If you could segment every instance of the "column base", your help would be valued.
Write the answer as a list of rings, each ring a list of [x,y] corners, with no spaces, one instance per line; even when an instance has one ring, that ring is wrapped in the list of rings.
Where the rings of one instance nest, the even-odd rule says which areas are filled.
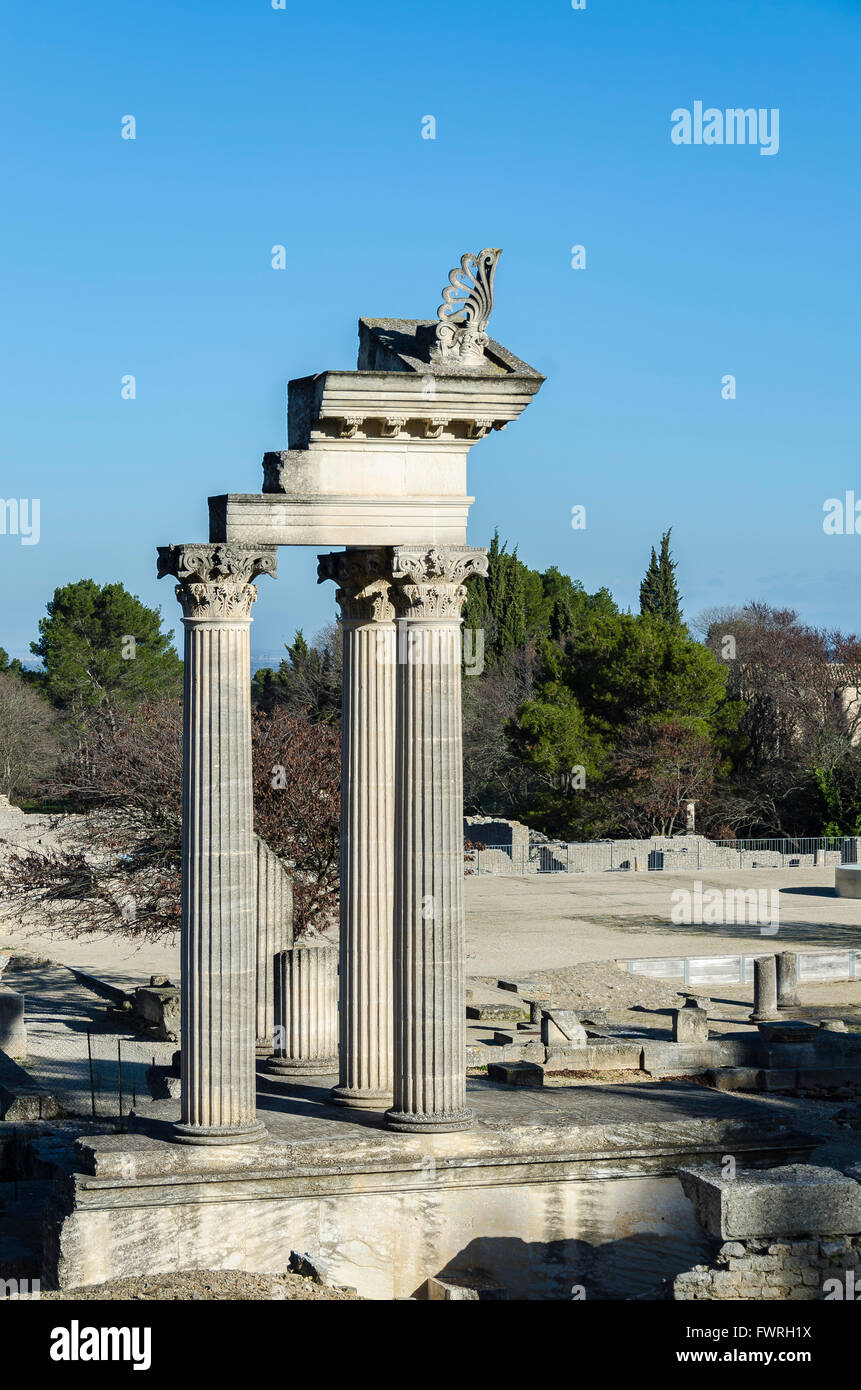
[[[276,1074],[303,1076],[302,1075],[331,1075],[338,1072],[338,1057],[334,1056],[326,1058],[298,1059],[270,1056],[266,1066],[267,1070]]]
[[[332,1103],[350,1108],[380,1111],[388,1111],[392,1104],[393,1098],[392,1091],[379,1091],[337,1086],[331,1090],[330,1099]]]
[[[471,1129],[475,1119],[474,1112],[468,1109],[451,1112],[443,1112],[427,1114],[403,1112],[392,1109],[387,1111],[385,1116],[387,1128],[400,1132],[427,1133],[461,1131]]]
[[[755,1012],[749,1016],[749,1021],[754,1023],[767,1022],[774,1022],[780,1020],[780,1014],[776,1009],[775,1011]]]
[[[271,1047],[272,1039],[264,1039],[255,1041],[255,1054],[258,1059],[266,1059],[272,1056]]]
[[[182,1123],[178,1123],[173,1126],[173,1137],[176,1142],[189,1145],[230,1145],[258,1141],[267,1136],[266,1126],[259,1120],[242,1126],[210,1126]]]

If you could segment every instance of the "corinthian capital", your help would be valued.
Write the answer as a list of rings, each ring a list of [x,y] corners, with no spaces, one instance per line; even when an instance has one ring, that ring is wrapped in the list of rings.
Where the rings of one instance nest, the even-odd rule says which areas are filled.
[[[363,622],[393,622],[394,610],[389,598],[391,582],[391,551],[384,547],[369,547],[318,555],[318,584],[330,579],[338,584],[336,597],[346,621]]]
[[[257,589],[252,581],[261,574],[275,575],[277,566],[277,552],[275,548],[266,548],[238,543],[223,544],[190,544],[158,547],[158,578],[172,573],[179,581],[174,592],[183,609],[183,618],[250,620],[251,606],[257,597]]]
[[[392,575],[394,580],[391,597],[399,617],[459,619],[467,593],[465,581],[472,574],[485,575],[488,567],[487,552],[481,547],[447,547],[422,549],[395,547],[392,552]]]

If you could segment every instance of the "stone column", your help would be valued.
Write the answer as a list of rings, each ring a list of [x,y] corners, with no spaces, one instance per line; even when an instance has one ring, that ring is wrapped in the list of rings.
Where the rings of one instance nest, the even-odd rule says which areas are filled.
[[[293,899],[292,880],[283,862],[259,836],[255,834],[256,930],[256,1054],[267,1058],[272,1054],[275,1022],[275,956],[293,945]]]
[[[754,958],[754,1006],[750,1019],[754,1022],[775,1020],[778,1016],[777,1005],[777,988],[776,957],[771,955]]]
[[[463,582],[469,574],[487,572],[486,551],[464,547],[419,549],[398,547],[393,550],[393,587],[391,593],[398,621],[394,940],[395,1054],[394,1101],[386,1122],[394,1130],[434,1132],[469,1129],[473,1118],[465,1103],[465,1022],[461,677],[461,614],[467,591]]]
[[[353,1108],[386,1109],[392,1102],[393,1036],[392,977],[392,940],[394,849],[395,639],[394,610],[388,598],[391,563],[389,550],[369,547],[319,557],[319,580],[335,579],[342,616],[343,671],[340,872],[340,1022],[339,1083],[331,1095],[334,1102]]]
[[[279,953],[275,958],[276,988],[276,1048],[268,1066],[272,1071],[289,1074],[332,1074],[337,1068],[338,995],[338,949],[332,946],[300,946]]]
[[[777,954],[776,958],[777,976],[777,1003],[778,1009],[790,1009],[799,1007],[800,1002],[798,994],[798,953],[793,951],[785,951]]]
[[[182,1118],[174,1133],[180,1143],[221,1144],[253,1140],[265,1132],[255,1113],[255,892],[250,715],[250,609],[258,593],[251,580],[263,573],[275,574],[276,552],[247,546],[202,544],[159,548],[159,575],[175,574],[185,630],[184,663],[181,956],[182,960]]]

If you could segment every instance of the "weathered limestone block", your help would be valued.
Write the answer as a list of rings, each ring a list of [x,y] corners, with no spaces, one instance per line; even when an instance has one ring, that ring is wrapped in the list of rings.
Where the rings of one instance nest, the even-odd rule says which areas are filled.
[[[258,1056],[268,1056],[272,1053],[275,1021],[275,956],[293,945],[293,890],[292,879],[285,864],[260,836],[255,835],[256,973],[256,1051]]]
[[[181,991],[173,985],[159,986],[152,984],[148,987],[137,987],[134,992],[135,1010],[145,1021],[153,1026],[157,1039],[167,1041],[178,1041],[181,1034]]]
[[[594,1069],[595,1049],[591,1046],[557,1046],[546,1046],[544,1068],[545,1072],[549,1073],[570,1072],[568,1071],[586,1072]]]
[[[723,1060],[715,1043],[711,1041],[693,1044],[683,1044],[672,1042],[658,1041],[645,1043],[642,1049],[642,1069],[652,1074],[703,1071],[716,1065],[721,1065]]]
[[[546,1046],[555,1048],[568,1046],[573,1047],[585,1047],[587,1043],[587,1034],[574,1010],[543,1010],[541,1021],[541,1038]]]
[[[617,1042],[591,1039],[592,1069],[597,1071],[606,1070],[636,1070],[640,1069],[641,1053],[640,1042],[621,1040]]]
[[[759,1067],[739,1066],[729,1066],[706,1072],[706,1081],[716,1090],[729,1092],[744,1091],[755,1091],[766,1089],[764,1081],[765,1073]],[[792,1089],[794,1085],[795,1072],[791,1072],[793,1083],[788,1089]]]
[[[844,864],[835,868],[835,892],[838,897],[861,897],[861,863],[857,864]]]
[[[493,1062],[488,1065],[488,1079],[505,1085],[533,1087],[543,1086],[544,1076],[544,1068],[538,1064],[522,1061],[512,1062]]]
[[[13,1059],[22,1060],[27,1056],[27,1038],[25,1018],[25,1000],[23,995],[7,988],[0,988],[0,1049]]]
[[[708,1016],[705,1010],[687,1003],[682,1009],[672,1010],[672,1033],[673,1041],[686,1045],[703,1043],[708,1040]]]
[[[298,945],[276,956],[276,1004],[275,1051],[268,1065],[274,1072],[329,1075],[338,1069],[338,949],[330,946]]]
[[[768,1170],[738,1173],[732,1178],[724,1177],[720,1168],[679,1169],[679,1178],[685,1195],[692,1201],[698,1221],[712,1235],[723,1240],[763,1237],[788,1238],[802,1236],[840,1234],[856,1234],[861,1231],[861,1184],[837,1170],[798,1164]]]

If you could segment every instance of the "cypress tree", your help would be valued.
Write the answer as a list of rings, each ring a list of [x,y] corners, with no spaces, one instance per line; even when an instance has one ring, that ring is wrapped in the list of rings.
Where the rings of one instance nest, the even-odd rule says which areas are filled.
[[[670,527],[662,536],[660,554],[652,547],[650,562],[640,588],[640,614],[658,616],[674,626],[681,626],[680,598],[675,577],[676,563],[671,556],[669,546],[671,531]]]

